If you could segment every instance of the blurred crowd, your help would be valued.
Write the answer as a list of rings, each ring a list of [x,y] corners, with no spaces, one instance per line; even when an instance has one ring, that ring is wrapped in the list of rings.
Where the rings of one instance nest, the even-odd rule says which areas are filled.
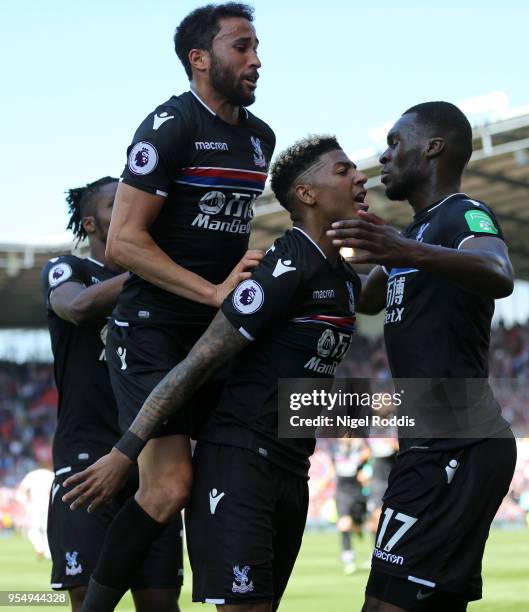
[[[57,394],[53,380],[53,365],[46,363],[17,364],[0,361],[0,529],[11,526],[16,504],[14,490],[28,472],[40,466],[51,467],[51,443],[56,420]],[[518,438],[518,464],[511,490],[498,515],[497,520],[510,523],[524,523],[529,512],[529,413],[523,400],[528,394],[523,390],[529,379],[529,324],[507,328],[501,326],[493,331],[490,367],[491,378],[500,380],[493,385],[502,405],[504,415],[511,424]],[[311,493],[311,508],[309,519],[316,521],[332,520],[335,476],[327,440],[320,440],[312,462],[310,489]],[[390,377],[382,338],[372,339],[358,335],[338,373],[340,377],[385,379]],[[516,379],[505,383],[500,379]],[[365,493],[369,495],[369,483]]]
[[[13,486],[20,482],[27,472],[40,465],[51,466],[51,442],[56,423],[57,395],[53,378],[53,365],[48,363],[40,364],[31,363],[19,364],[0,362],[0,485]]]

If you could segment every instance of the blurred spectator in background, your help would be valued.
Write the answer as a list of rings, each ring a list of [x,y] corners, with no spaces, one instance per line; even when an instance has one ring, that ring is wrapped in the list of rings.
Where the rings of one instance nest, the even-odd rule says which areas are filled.
[[[54,473],[51,469],[51,460],[46,466],[29,472],[23,479],[16,491],[16,500],[25,510],[22,529],[31,542],[36,552],[38,559],[52,559],[48,544],[47,531],[48,508],[50,496],[50,491],[54,478]],[[52,494],[57,494],[56,489]]]
[[[336,476],[336,494],[335,499],[338,519],[336,526],[340,535],[341,553],[341,560],[346,574],[353,574],[356,570],[356,556],[353,543],[353,536],[363,538],[363,526],[366,519],[367,507],[367,498],[364,492],[364,486],[368,483],[363,471],[371,455],[371,450],[365,439],[359,438],[346,438],[335,441],[332,447],[332,455]]]

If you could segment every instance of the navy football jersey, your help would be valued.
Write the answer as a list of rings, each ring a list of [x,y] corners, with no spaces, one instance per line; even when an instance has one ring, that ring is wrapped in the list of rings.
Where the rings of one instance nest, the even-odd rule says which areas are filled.
[[[384,331],[388,360],[394,378],[459,379],[486,379],[488,375],[488,358],[491,321],[494,310],[494,300],[471,292],[453,281],[412,268],[394,268],[388,271],[387,298]],[[434,245],[457,249],[470,237],[493,236],[503,239],[503,234],[494,213],[482,202],[474,200],[462,193],[456,193],[418,213],[402,234],[406,237]],[[507,424],[500,416],[500,407],[485,382],[480,402],[486,402],[495,430],[492,434],[506,428]],[[435,448],[464,446],[465,441],[436,441]],[[411,444],[428,445],[424,442],[401,441],[401,449]],[[448,396],[457,386],[450,383]],[[450,408],[439,404],[441,410]]]
[[[472,294],[462,286],[447,279],[414,269],[393,269],[388,271],[387,299],[384,330],[388,359],[394,378],[425,378],[436,377],[459,378],[478,378],[488,376],[488,355],[491,321],[494,310],[494,299]],[[429,244],[458,249],[465,240],[474,236],[494,236],[504,239],[497,220],[492,211],[483,203],[473,200],[462,194],[455,194],[417,214],[410,225],[404,230],[403,235]]]
[[[105,357],[104,336],[106,332],[106,318],[85,326],[77,326],[57,316],[50,306],[50,294],[64,282],[75,282],[87,287],[114,277],[117,273],[90,258],[82,259],[72,255],[65,255],[50,260],[44,267],[41,274],[41,285],[47,308],[47,315],[54,361],[55,380],[59,395],[58,421],[53,444],[53,459],[55,470],[85,463],[90,464],[109,451],[120,436],[116,406],[110,383]]]
[[[275,136],[269,126],[242,107],[239,124],[234,126],[225,122],[203,103],[193,91],[171,98],[146,117],[138,129],[128,150],[128,160],[121,181],[138,189],[167,197],[160,214],[149,230],[155,242],[173,261],[215,284],[222,282],[241,258],[248,246],[254,199],[262,193],[275,144]],[[213,308],[187,300],[153,285],[134,274],[126,283],[114,313],[116,320],[162,322],[203,326],[208,325],[215,313]]]
[[[310,456],[314,449],[315,439],[278,439],[278,378],[328,378],[333,377],[350,344],[355,325],[355,305],[358,300],[361,285],[360,278],[341,257],[333,267],[320,249],[305,232],[296,227],[277,240],[248,280],[242,282],[224,302],[222,309],[225,316],[252,343],[235,359],[218,406],[201,433],[201,438],[213,442],[249,448],[285,469],[302,476],[307,477]]]

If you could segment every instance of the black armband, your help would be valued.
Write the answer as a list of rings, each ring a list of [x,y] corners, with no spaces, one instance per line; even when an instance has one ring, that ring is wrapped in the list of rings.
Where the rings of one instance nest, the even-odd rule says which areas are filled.
[[[137,458],[147,443],[147,441],[145,441],[129,430],[127,430],[114,446],[130,459],[135,462]]]

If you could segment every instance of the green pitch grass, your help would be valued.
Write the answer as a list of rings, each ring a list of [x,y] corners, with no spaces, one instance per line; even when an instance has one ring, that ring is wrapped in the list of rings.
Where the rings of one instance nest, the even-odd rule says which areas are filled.
[[[368,574],[367,569],[359,570],[352,576],[344,576],[339,560],[337,535],[331,532],[306,534],[298,561],[281,606],[281,612],[359,612],[363,598],[363,592]],[[484,562],[484,600],[468,606],[471,612],[529,612],[529,530],[494,531],[490,535]],[[47,589],[49,584],[50,562],[36,560],[30,542],[18,535],[0,539],[0,590],[36,590]],[[186,566],[186,580],[181,599],[182,612],[196,610],[213,611],[214,607],[191,603],[190,569]],[[358,546],[359,562],[364,561],[369,555],[369,541]],[[134,612],[128,593],[118,608],[119,612]],[[61,607],[29,607],[17,606],[16,610],[66,610]]]

